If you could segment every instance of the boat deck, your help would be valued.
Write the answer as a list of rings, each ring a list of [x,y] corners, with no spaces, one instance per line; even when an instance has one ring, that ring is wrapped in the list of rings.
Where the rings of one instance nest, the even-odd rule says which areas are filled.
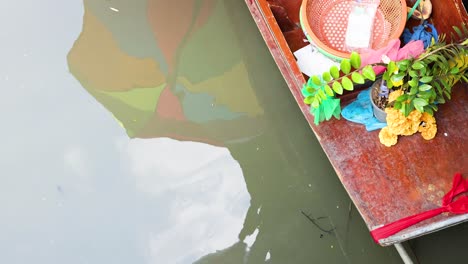
[[[443,195],[450,189],[453,177],[456,172],[461,172],[464,176],[468,176],[468,145],[466,135],[468,128],[468,94],[466,84],[459,84],[453,91],[451,102],[442,106],[436,114],[438,129],[438,133],[434,140],[427,141],[417,135],[406,137],[400,137],[398,145],[388,148],[379,143],[378,131],[367,132],[363,126],[342,119],[325,122],[316,127],[313,122],[313,117],[309,112],[309,106],[304,103],[301,90],[305,77],[298,68],[293,52],[308,44],[303,41],[305,38],[299,26],[299,15],[300,0],[289,1],[279,0],[245,0],[264,39],[290,90],[332,164],[342,183],[370,230],[406,217],[439,207]],[[468,220],[468,214],[460,215],[443,214],[413,226],[378,242],[384,246],[391,245],[442,229]],[[434,23],[440,32],[447,32],[454,25],[458,25],[463,21],[468,22],[467,15],[460,2],[455,1],[444,3],[443,14],[436,5],[442,5],[441,1],[433,1],[434,9],[433,15]],[[355,92],[342,97],[342,103],[346,104],[356,96]]]

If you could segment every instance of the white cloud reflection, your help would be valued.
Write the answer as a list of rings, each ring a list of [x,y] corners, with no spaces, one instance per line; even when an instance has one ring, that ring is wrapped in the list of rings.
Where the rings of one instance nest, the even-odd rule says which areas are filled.
[[[165,138],[156,139],[134,139],[118,145],[129,164],[129,168],[136,181],[136,188],[147,196],[165,203],[158,203],[157,208],[145,208],[149,210],[157,210],[157,223],[144,232],[148,237],[150,263],[190,263],[208,254],[227,248],[238,241],[238,235],[242,227],[249,205],[250,196],[247,191],[241,168],[226,148],[216,147],[206,144],[191,142],[181,142]]]
[[[65,166],[69,169],[76,175],[80,177],[86,177],[89,173],[86,163],[85,159],[86,155],[81,147],[77,146],[72,146],[65,150],[64,157]]]

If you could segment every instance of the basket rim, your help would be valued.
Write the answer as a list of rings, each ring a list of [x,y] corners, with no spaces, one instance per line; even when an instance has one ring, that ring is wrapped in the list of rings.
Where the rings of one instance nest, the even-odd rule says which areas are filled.
[[[314,0],[303,0],[300,9],[300,17],[301,25],[306,34],[306,37],[310,38],[309,41],[311,40],[317,47],[326,53],[335,57],[343,59],[344,58],[349,58],[351,53],[349,52],[344,52],[333,49],[328,46],[317,37],[310,26],[307,17],[306,7],[308,2]],[[391,39],[399,38],[405,27],[406,23],[406,15],[402,15],[400,21],[398,29],[393,32],[389,37],[388,41],[393,40]],[[400,0],[402,7],[402,13],[406,13],[406,0]]]

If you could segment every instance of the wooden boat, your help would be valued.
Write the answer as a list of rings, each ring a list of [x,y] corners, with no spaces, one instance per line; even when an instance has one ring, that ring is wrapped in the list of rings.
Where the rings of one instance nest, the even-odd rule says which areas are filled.
[[[291,92],[335,169],[337,174],[370,230],[380,226],[439,206],[442,195],[449,190],[454,172],[459,171],[468,177],[468,141],[465,135],[468,128],[468,116],[466,84],[460,84],[454,89],[452,101],[442,106],[437,114],[439,133],[435,139],[428,141],[416,136],[402,138],[398,144],[390,149],[379,144],[378,132],[366,132],[363,126],[342,120],[336,120],[325,122],[319,126],[313,125],[313,117],[309,112],[309,106],[304,104],[301,89],[307,78],[301,73],[295,59],[293,52],[307,45],[299,21],[299,11],[302,0],[245,0],[251,13],[271,53]],[[395,244],[400,248],[400,242],[460,223],[468,220],[468,214],[463,215],[442,215],[420,223],[378,242],[383,246]],[[468,16],[461,0],[432,1],[433,11],[431,21],[440,32],[451,32],[453,26],[468,22]],[[355,97],[357,93],[351,93],[341,98],[344,104]],[[412,6],[416,0],[408,0],[408,6]],[[408,27],[418,23],[414,21]]]

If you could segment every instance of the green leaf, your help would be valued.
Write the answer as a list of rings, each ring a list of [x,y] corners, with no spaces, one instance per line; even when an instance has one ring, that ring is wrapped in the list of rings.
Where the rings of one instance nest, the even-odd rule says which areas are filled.
[[[419,77],[419,75],[416,71],[412,70],[410,70],[409,73],[410,76],[414,78]]]
[[[317,75],[313,75],[312,78],[313,85],[314,83],[316,86],[320,86],[322,85],[322,81],[320,79]]]
[[[324,89],[326,94],[329,96],[334,96],[334,95],[333,91],[329,85],[325,85]]]
[[[434,113],[432,109],[432,108],[426,106],[423,108],[424,112],[425,112],[431,115],[432,117]]]
[[[417,86],[412,86],[409,93],[410,95],[414,95],[418,93],[419,90]]]
[[[432,87],[431,85],[425,84],[421,84],[423,85],[419,86],[419,91],[427,91],[431,89]]]
[[[359,69],[361,66],[361,59],[360,55],[356,52],[352,52],[350,56],[350,60],[351,66],[355,69]]]
[[[319,95],[321,99],[326,99],[327,97],[324,91],[320,89],[317,94]]]
[[[459,73],[459,68],[457,67],[455,67],[451,69],[450,72],[451,74],[455,74]]]
[[[408,114],[412,112],[414,109],[414,103],[411,101],[407,106],[407,108]]]
[[[421,62],[417,61],[418,62],[413,63],[412,68],[416,70],[420,70],[420,69],[424,68],[424,66]]]
[[[448,91],[444,90],[444,94],[448,100],[451,100],[451,95]]]
[[[311,94],[315,93],[317,89],[312,87],[307,87],[306,90],[309,94]]]
[[[342,79],[342,85],[345,90],[352,91],[354,87],[353,82],[347,77],[345,75]]]
[[[314,98],[314,96],[309,96],[305,98],[304,99],[304,103],[308,105],[310,105],[312,102]]]
[[[397,109],[401,109],[402,105],[402,103],[400,102],[395,102],[394,104],[394,108]]]
[[[325,119],[328,120],[330,120],[333,115],[333,114],[335,111],[336,105],[332,99],[331,99],[324,101],[322,105],[323,105]]]
[[[415,77],[414,77],[407,83],[412,87],[418,87],[419,83],[419,78]]]
[[[391,81],[387,81],[386,84],[387,88],[392,89],[393,87],[393,83]]]
[[[351,69],[351,65],[349,60],[347,59],[343,59],[341,62],[340,67],[341,71],[346,74],[350,74],[349,73]]]
[[[364,84],[365,82],[365,80],[363,76],[357,72],[353,72],[351,76],[352,81],[355,83],[360,84]]]
[[[424,74],[427,76],[432,76],[433,74],[433,69],[435,68],[427,68],[427,72]]]
[[[407,66],[406,67],[408,66],[410,61],[408,60],[410,59],[406,59],[404,60],[399,61],[396,63],[398,67],[399,68],[403,66]]]
[[[418,105],[413,106],[417,109],[415,110],[418,110],[420,112],[424,112],[424,108]]]
[[[420,69],[420,74],[422,75],[426,75],[427,68],[424,67]]]
[[[430,103],[434,102],[437,97],[437,93],[436,93],[435,89],[432,89],[429,91],[430,95],[429,100],[430,98],[429,103]]]
[[[387,81],[389,80],[391,75],[390,75],[388,71],[385,71],[383,74],[382,78]]]
[[[390,78],[392,82],[398,82],[402,80],[405,76],[405,73],[403,72],[399,73],[391,76],[391,78]]]
[[[464,22],[462,25],[462,30],[465,35],[468,35],[468,29],[466,24]]]
[[[443,85],[445,88],[446,89],[450,89],[451,88],[449,84],[444,80],[441,79],[440,81]]]
[[[457,34],[459,38],[463,38],[463,35],[461,31],[458,27],[454,26],[452,27]]]
[[[325,118],[327,121],[330,120],[333,115],[333,111],[334,112],[329,105],[328,105],[324,107],[324,114]]]
[[[318,108],[320,104],[317,96],[316,95],[312,101],[311,106],[313,108]]]
[[[446,102],[444,97],[440,97],[437,99],[437,103],[444,104]]]
[[[402,66],[398,66],[399,71],[406,72],[407,68],[407,66],[405,65],[400,65]]]
[[[405,117],[409,115],[412,109],[414,109],[413,105],[405,103],[402,104],[402,109]]]
[[[330,82],[332,78],[331,77],[330,73],[328,72],[324,72],[322,75],[323,80],[326,82]]]
[[[432,97],[432,93],[428,92],[422,92],[418,94],[418,97],[422,98],[426,100],[428,100]]]
[[[335,104],[335,110],[333,114],[333,115],[336,119],[340,119],[341,110],[340,99],[333,99],[333,103]]]
[[[441,69],[447,69],[448,67],[448,62],[446,58],[442,55],[436,55],[434,56],[438,59],[439,63],[438,64]],[[449,54],[447,54],[449,58],[452,58],[453,56]]]
[[[372,67],[373,66],[368,65],[364,67],[362,71],[362,75],[366,78],[372,81],[375,81],[376,75]]]
[[[409,113],[407,115],[407,104],[403,103],[401,103],[401,107],[400,110],[406,117]]]
[[[419,81],[423,83],[428,83],[432,81],[433,77],[431,76],[426,76],[422,77]]]
[[[343,88],[341,84],[337,81],[333,83],[332,87],[334,92],[341,95],[342,93],[343,95]]]
[[[464,82],[468,82],[468,77],[464,75],[461,76],[461,77]]]
[[[421,98],[415,98],[413,101],[414,106],[418,111],[422,112],[424,111],[423,108],[424,106],[428,105],[428,102],[425,100]]]
[[[398,102],[402,102],[407,100],[408,99],[408,95],[407,94],[403,94],[399,96],[396,100]]]
[[[391,74],[393,74],[394,73],[396,69],[396,65],[394,61],[390,61],[387,67],[387,71]]]
[[[340,76],[338,67],[335,65],[334,65],[330,68],[330,72],[331,76],[335,79],[338,79],[339,77]]]
[[[323,121],[323,115],[321,115],[321,112],[319,108],[311,108],[310,111],[311,113],[314,117],[314,123],[315,125],[319,125],[320,122]]]

